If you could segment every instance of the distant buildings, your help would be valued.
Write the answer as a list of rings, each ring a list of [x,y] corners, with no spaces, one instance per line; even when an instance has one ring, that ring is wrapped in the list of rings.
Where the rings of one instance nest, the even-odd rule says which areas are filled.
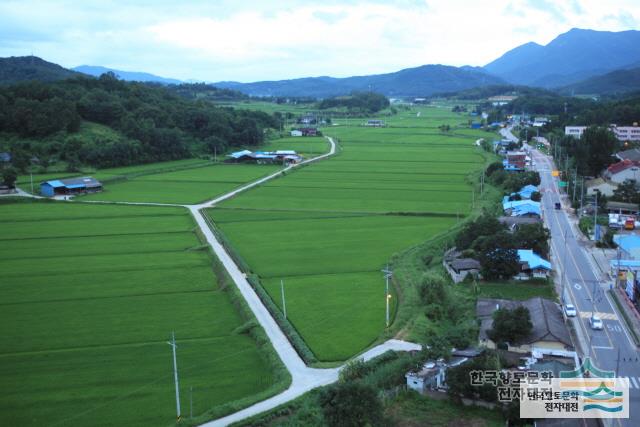
[[[517,96],[503,95],[499,95],[497,96],[493,96],[488,98],[488,101],[494,106],[501,106],[505,105],[514,100],[518,97]]]
[[[11,162],[11,157],[10,153],[6,152],[0,152],[0,163],[6,163]]]
[[[637,126],[637,124],[634,126],[618,126],[612,123],[611,129],[619,141],[640,142],[640,127]]]
[[[614,134],[619,141],[624,142],[640,142],[640,127],[635,124],[632,126],[619,126],[615,124],[611,124],[609,128]],[[570,136],[577,138],[581,137],[587,127],[588,126],[565,126],[565,135]]]
[[[532,125],[535,127],[541,127],[545,125],[549,122],[549,119],[546,117],[535,117]]]
[[[581,138],[582,134],[583,134],[587,127],[588,126],[565,126],[565,135],[567,136],[571,136],[577,138]]]
[[[289,164],[298,163],[302,161],[303,157],[299,155],[293,150],[280,150],[272,152],[254,152],[247,150],[241,150],[243,151],[234,152],[228,155],[229,159],[226,162],[239,163],[245,163],[268,164],[283,162]]]
[[[372,120],[367,120],[367,122],[365,122],[365,126],[374,127],[384,127],[386,126],[385,122],[381,120],[374,119]]]
[[[103,186],[101,182],[91,177],[83,177],[79,178],[76,178],[53,180],[42,182],[40,186],[40,191],[43,196],[48,197],[67,195],[75,195],[79,194],[99,192],[103,190]]]
[[[290,134],[290,135],[294,137],[309,136],[318,136],[318,131],[316,128],[310,127],[301,127],[303,128],[293,129]]]

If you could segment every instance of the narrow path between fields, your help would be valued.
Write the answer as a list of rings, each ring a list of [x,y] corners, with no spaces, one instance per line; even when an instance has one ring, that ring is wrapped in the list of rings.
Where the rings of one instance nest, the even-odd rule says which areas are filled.
[[[337,381],[339,372],[342,367],[327,369],[309,368],[303,361],[246,279],[245,275],[236,264],[208,226],[201,210],[211,207],[238,194],[278,177],[295,168],[330,157],[336,153],[336,144],[332,137],[326,137],[330,145],[330,151],[297,164],[290,165],[276,172],[203,203],[191,205],[133,202],[112,202],[90,201],[94,203],[161,206],[180,206],[189,209],[202,233],[240,291],[254,315],[264,330],[282,362],[291,374],[292,382],[288,389],[281,393],[239,411],[213,421],[207,422],[202,426],[211,427],[225,426],[264,412],[286,403],[317,387],[327,385]],[[421,350],[421,345],[399,340],[392,339],[370,349],[357,357],[366,361],[376,357],[389,350],[400,351]],[[20,190],[20,193],[12,196],[35,197]]]

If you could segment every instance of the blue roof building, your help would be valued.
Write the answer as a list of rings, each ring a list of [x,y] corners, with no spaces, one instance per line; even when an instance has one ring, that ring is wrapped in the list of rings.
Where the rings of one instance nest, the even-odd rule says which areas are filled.
[[[539,205],[522,205],[515,208],[511,211],[511,216],[516,217],[541,217],[541,210]]]
[[[508,213],[516,209],[522,208],[526,206],[531,207],[539,212],[540,212],[540,203],[530,200],[518,200],[510,201],[503,199],[503,210]]]
[[[634,235],[624,235],[616,234],[613,238],[614,243],[618,245],[621,250],[623,258],[627,259],[631,259],[640,260],[640,236]]]
[[[551,263],[543,258],[532,250],[524,249],[518,249],[517,252],[518,260],[522,267],[522,271],[516,276],[516,279],[524,280],[534,278],[546,278],[551,270]]]
[[[522,187],[522,189],[517,193],[524,199],[531,199],[531,195],[535,192],[538,192],[538,187],[533,185],[529,185]]]
[[[6,152],[0,152],[0,162],[7,162],[5,163],[11,162],[11,157],[10,153]]]
[[[40,191],[43,196],[49,197],[53,197],[57,195],[72,195],[90,192],[97,192],[102,191],[103,187],[101,182],[91,177],[79,177],[81,178],[76,178],[53,180],[42,182],[40,186]]]

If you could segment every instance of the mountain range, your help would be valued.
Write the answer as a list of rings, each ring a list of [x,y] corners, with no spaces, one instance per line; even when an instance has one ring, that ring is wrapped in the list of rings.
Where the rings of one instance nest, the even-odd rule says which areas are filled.
[[[120,70],[99,66],[82,65],[77,67],[72,68],[72,70],[78,72],[96,77],[108,72],[112,72],[122,80],[130,81],[149,82],[154,82],[164,84],[180,84],[185,82],[177,79],[161,77],[153,74],[143,72],[127,71]]]
[[[560,35],[545,46],[530,42],[514,48],[483,67],[434,65],[426,65],[383,74],[337,78],[325,76],[273,81],[262,81],[247,83],[224,81],[212,83],[216,87],[236,90],[251,96],[301,97],[325,98],[332,96],[348,94],[354,91],[375,91],[391,97],[417,97],[481,87],[510,84],[546,88],[574,94],[616,94],[640,89],[640,32],[635,30],[615,32],[573,29]],[[48,81],[67,78],[83,74],[97,76],[111,71],[123,80],[160,83],[166,85],[188,83],[178,80],[141,72],[125,71],[98,66],[83,65],[69,70],[36,57],[22,57],[0,58],[0,84],[9,84],[24,80],[37,80]]]
[[[530,42],[509,51],[497,59],[484,66],[485,71],[504,79],[511,83],[539,87],[552,88],[570,85],[594,76],[604,74],[614,70],[636,67],[640,66],[640,31],[633,30],[618,32],[599,31],[579,29],[573,29],[557,37],[545,46]]]
[[[373,91],[393,97],[408,96],[428,96],[438,92],[464,90],[474,87],[506,83],[501,79],[480,70],[470,67],[460,68],[442,65],[425,65],[418,67],[405,69],[391,73],[341,78],[324,77],[316,77],[277,81],[264,81],[252,83],[224,82],[212,83],[218,87],[232,89],[254,96],[298,96],[302,93],[306,96],[323,98],[333,96],[347,94],[354,91]]]

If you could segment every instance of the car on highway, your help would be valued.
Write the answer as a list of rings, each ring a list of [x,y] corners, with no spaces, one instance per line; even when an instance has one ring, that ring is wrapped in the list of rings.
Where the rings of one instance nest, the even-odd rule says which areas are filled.
[[[597,316],[596,315],[592,315],[589,320],[589,322],[591,329],[596,330],[602,330],[603,328],[603,323],[601,319]]]
[[[561,208],[561,204],[560,202],[556,202],[555,204],[555,208],[556,210],[560,210]]]
[[[577,311],[574,305],[572,304],[565,304],[564,307],[564,311],[566,316],[569,317],[574,317],[577,315]]]

